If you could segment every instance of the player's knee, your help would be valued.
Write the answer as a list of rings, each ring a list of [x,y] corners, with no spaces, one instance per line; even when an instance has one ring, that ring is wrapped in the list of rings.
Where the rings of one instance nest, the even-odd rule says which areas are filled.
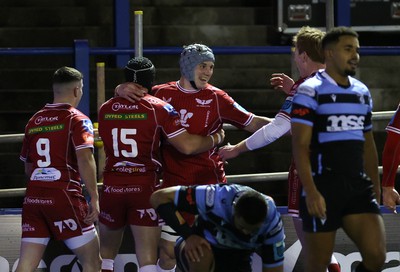
[[[376,248],[372,248],[368,251],[367,255],[363,257],[363,262],[365,267],[369,269],[365,271],[381,271],[386,259],[386,251],[383,249],[379,249],[378,247]],[[359,270],[362,271],[364,270]]]

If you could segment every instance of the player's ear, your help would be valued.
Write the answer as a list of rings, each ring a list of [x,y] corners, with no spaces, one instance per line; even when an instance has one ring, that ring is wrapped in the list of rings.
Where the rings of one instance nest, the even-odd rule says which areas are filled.
[[[76,86],[74,87],[73,88],[74,97],[79,97],[79,87]]]

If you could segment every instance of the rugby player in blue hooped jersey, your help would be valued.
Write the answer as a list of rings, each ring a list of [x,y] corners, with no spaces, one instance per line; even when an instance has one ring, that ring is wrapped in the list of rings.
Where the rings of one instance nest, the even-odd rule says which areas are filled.
[[[298,173],[303,186],[303,193],[300,203],[300,215],[303,221],[305,262],[305,272],[325,272],[334,248],[336,232],[341,227],[355,244],[362,255],[362,261],[351,271],[362,272],[377,272],[382,270],[386,256],[384,223],[379,209],[380,195],[380,182],[378,168],[378,157],[372,131],[372,100],[368,88],[354,77],[359,60],[359,47],[358,34],[348,27],[336,27],[327,32],[322,41],[322,48],[324,53],[326,68],[300,85],[294,97],[291,120],[293,154]]]
[[[175,246],[177,265],[182,272],[251,272],[251,256],[254,251],[261,256],[263,263],[263,272],[283,272],[284,252],[285,248],[284,241],[285,236],[280,214],[277,210],[273,199],[247,186],[232,184],[215,184],[211,185],[175,186],[159,190],[153,193],[150,200],[152,205],[166,222],[170,226],[181,236]],[[180,212],[187,212],[198,215],[195,224],[191,227],[185,222]]]

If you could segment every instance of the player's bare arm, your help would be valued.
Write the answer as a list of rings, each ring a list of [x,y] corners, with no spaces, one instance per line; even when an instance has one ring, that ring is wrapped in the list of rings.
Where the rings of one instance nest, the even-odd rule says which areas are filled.
[[[374,188],[374,189],[378,203],[380,203],[381,193],[381,186],[379,173],[378,166],[378,156],[372,130],[368,132],[364,133],[365,140],[364,147],[364,161],[366,174],[369,176],[373,184]]]
[[[96,169],[96,163],[92,152],[90,148],[84,148],[76,151],[79,170],[80,174],[85,185],[87,191],[90,197],[90,209],[89,213],[85,219],[86,223],[92,223],[98,220],[98,216],[100,212],[99,203],[99,197],[97,188]]]
[[[316,216],[320,218],[326,218],[326,205],[325,200],[317,189],[313,180],[311,169],[311,165],[309,155],[309,146],[311,141],[312,131],[312,127],[302,124],[296,123],[292,123],[292,141],[293,155],[299,176],[306,194],[306,202],[308,210],[311,216]]]
[[[186,131],[168,139],[169,142],[179,151],[184,154],[189,155],[201,153],[207,151],[221,143],[222,143],[225,137],[225,131],[222,129],[217,132],[211,135],[207,136],[203,136],[191,134]]]
[[[272,120],[272,119],[267,117],[255,115],[254,117],[248,126],[247,126],[243,129],[249,132],[253,132],[252,133],[256,131],[265,125],[269,124]]]

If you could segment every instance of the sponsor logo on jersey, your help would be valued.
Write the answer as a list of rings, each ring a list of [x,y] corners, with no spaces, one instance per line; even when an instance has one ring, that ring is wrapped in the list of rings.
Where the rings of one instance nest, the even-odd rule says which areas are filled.
[[[109,222],[115,222],[115,221],[110,214],[106,213],[103,211],[101,211],[99,215],[99,217],[100,217],[105,220]]]
[[[328,124],[326,130],[330,132],[344,131],[355,130],[359,130],[364,128],[364,124],[365,116],[347,115],[339,115],[341,116],[332,115],[327,118]]]
[[[117,194],[132,193],[138,193],[143,191],[141,186],[137,185],[133,186],[116,186],[102,185],[104,186],[103,193]]]
[[[34,134],[48,132],[52,132],[59,131],[64,129],[64,124],[54,124],[56,125],[44,126],[43,126],[31,128],[28,130],[28,134]]]
[[[146,172],[146,168],[144,164],[140,164],[134,163],[127,161],[120,161],[113,165],[113,171],[121,173],[130,173],[128,174],[137,173],[142,173]]]
[[[22,232],[28,232],[35,231],[35,228],[29,224],[28,223],[24,223],[23,225],[22,223]]]
[[[204,100],[197,98],[195,100],[197,103],[198,104],[197,107],[210,107],[210,103],[214,100],[212,99]]]
[[[113,103],[111,107],[113,111],[124,110],[137,110],[139,109],[138,105],[134,104],[124,104],[117,102],[115,103]]]
[[[298,108],[300,109],[296,109],[292,110],[292,115],[295,116],[304,116],[310,113],[310,110],[306,108]]]
[[[154,209],[150,208],[151,209],[138,209],[137,212],[138,212],[141,219],[142,219],[148,215],[151,220],[154,221],[158,220],[157,214]]]
[[[39,181],[50,182],[54,181],[59,180],[61,176],[61,172],[55,168],[49,167],[51,168],[37,168],[32,172],[31,177],[30,179],[32,180]]]
[[[146,120],[147,118],[147,113],[138,113],[120,114],[112,114],[108,113],[104,115],[104,119],[107,120]]]
[[[149,96],[145,98],[147,99],[146,100],[152,104],[159,104],[160,102],[160,100],[156,98]]]
[[[168,98],[163,97],[162,100],[168,103],[170,103],[172,101],[172,97]]]
[[[54,199],[50,198],[46,198],[30,197],[25,197],[24,200],[24,204],[41,205],[53,205],[54,203]]]
[[[54,122],[58,121],[58,116],[48,117],[38,116],[34,121],[34,122],[36,125],[40,125],[43,122]]]
[[[359,95],[359,100],[361,104],[365,104],[365,99],[363,95]]]

